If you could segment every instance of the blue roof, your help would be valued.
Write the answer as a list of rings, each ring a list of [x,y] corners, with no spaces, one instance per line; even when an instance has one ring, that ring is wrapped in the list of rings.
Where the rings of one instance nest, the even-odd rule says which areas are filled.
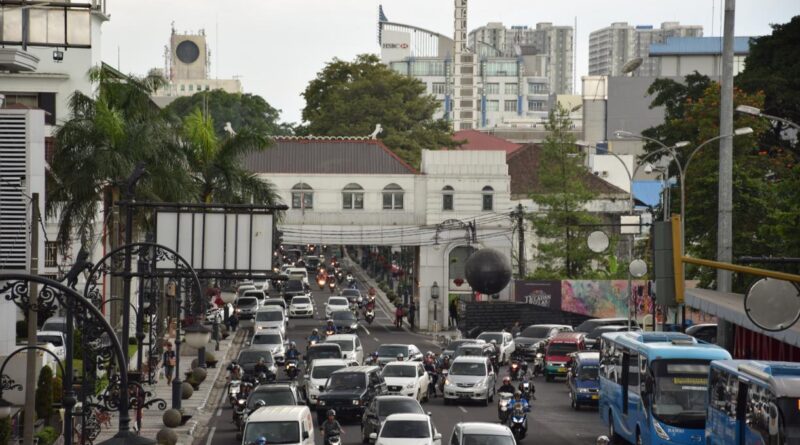
[[[722,50],[722,37],[670,37],[663,43],[654,43],[650,45],[649,56],[677,55],[696,55],[721,54]],[[738,55],[745,55],[749,53],[750,41],[753,37],[745,36],[734,38],[734,53]]]
[[[649,207],[656,207],[660,202],[660,196],[663,186],[663,182],[656,180],[638,180],[633,182],[633,190],[634,198]]]
[[[602,334],[603,338],[642,352],[646,353],[649,361],[661,359],[692,359],[727,360],[731,358],[730,354],[724,349],[716,345],[697,342],[695,338],[682,333],[670,332],[615,332]]]

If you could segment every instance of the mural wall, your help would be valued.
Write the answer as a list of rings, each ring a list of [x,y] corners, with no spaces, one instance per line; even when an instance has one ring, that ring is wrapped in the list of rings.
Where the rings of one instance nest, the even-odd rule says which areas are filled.
[[[542,280],[515,281],[515,300],[519,302],[595,317],[627,317],[627,280],[564,280],[560,281]],[[649,290],[648,282],[643,280],[632,281],[634,299],[637,318],[653,312],[653,302]]]

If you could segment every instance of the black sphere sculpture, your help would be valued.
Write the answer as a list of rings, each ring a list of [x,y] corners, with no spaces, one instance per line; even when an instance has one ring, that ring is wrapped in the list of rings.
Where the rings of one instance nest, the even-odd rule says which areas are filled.
[[[466,278],[472,289],[483,294],[491,295],[499,292],[507,286],[511,278],[511,267],[505,256],[498,251],[493,249],[484,248],[472,254],[467,260],[465,267]]]

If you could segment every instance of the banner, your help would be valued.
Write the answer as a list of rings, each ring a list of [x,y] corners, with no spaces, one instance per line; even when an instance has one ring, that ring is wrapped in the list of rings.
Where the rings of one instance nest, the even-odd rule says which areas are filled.
[[[627,317],[628,313],[628,287],[627,280],[562,280],[561,285],[561,310],[579,314],[602,318]],[[649,290],[647,281],[643,280],[632,281],[633,301],[637,316],[641,316],[652,312],[653,303]]]
[[[515,298],[517,302],[529,304],[547,308],[558,311],[562,309],[562,288],[561,281],[552,280],[523,281],[519,280],[515,282]]]

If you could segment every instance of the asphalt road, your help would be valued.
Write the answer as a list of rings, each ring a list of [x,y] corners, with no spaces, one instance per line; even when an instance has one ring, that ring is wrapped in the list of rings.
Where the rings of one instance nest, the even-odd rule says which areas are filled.
[[[566,386],[562,380],[547,384],[541,376],[535,380],[537,399],[533,403],[529,421],[529,431],[522,444],[564,445],[569,444],[593,445],[598,435],[604,434],[605,430],[596,411],[585,408],[578,412],[570,409]],[[383,343],[414,343],[422,352],[430,350],[438,353],[441,349],[428,337],[395,328],[389,315],[377,310],[375,321],[370,325],[362,326],[358,333],[364,346],[366,356]],[[435,398],[423,406],[431,413],[436,427],[443,436],[442,444],[447,445],[455,423],[465,421],[497,422],[496,402],[486,407],[475,404],[452,405],[444,406],[441,398]],[[238,445],[235,427],[232,422],[232,413],[226,401],[218,401],[218,408],[209,426],[208,435],[198,443],[208,445]],[[314,289],[315,319],[290,320],[287,334],[290,339],[296,341],[302,352],[306,338],[314,327],[321,328],[324,324],[324,302],[330,294],[327,290],[321,291]],[[344,432],[343,441],[347,444],[360,444],[360,423],[343,423]],[[322,439],[317,430],[316,444],[322,444]],[[502,375],[507,369],[501,369]],[[279,370],[279,378],[283,377]]]

